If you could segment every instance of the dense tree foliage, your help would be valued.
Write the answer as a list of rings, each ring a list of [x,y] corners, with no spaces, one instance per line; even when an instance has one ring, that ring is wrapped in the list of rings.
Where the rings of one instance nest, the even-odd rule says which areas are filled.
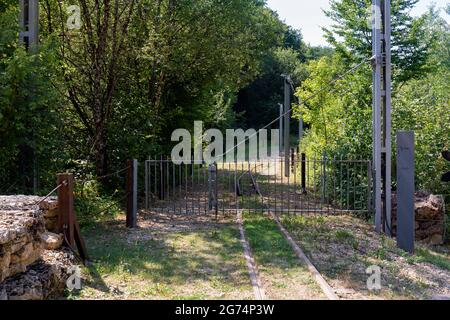
[[[2,0],[0,4],[0,192],[23,192],[44,191],[53,188],[56,171],[71,170],[81,176],[100,176],[121,169],[128,158],[146,159],[150,155],[167,154],[171,148],[170,133],[177,128],[192,128],[193,120],[203,120],[207,127],[262,127],[278,116],[278,103],[283,102],[283,83],[281,74],[291,75],[298,97],[307,103],[295,108],[295,118],[301,113],[306,121],[307,131],[302,146],[312,157],[325,151],[332,157],[371,157],[371,71],[369,63],[339,80],[331,88],[327,84],[356,63],[371,56],[371,32],[367,22],[370,0],[332,0],[330,10],[325,13],[334,21],[334,25],[325,31],[331,47],[312,47],[305,44],[300,31],[287,26],[262,0],[104,0],[40,1],[40,45],[37,51],[27,53],[18,41],[18,1]],[[435,9],[416,19],[408,13],[418,0],[393,0],[393,45],[394,80],[393,121],[394,129],[415,129],[417,137],[418,179],[420,185],[441,192],[445,187],[435,178],[445,165],[439,158],[439,151],[450,146],[448,130],[449,119],[448,94],[449,47],[448,26]],[[81,29],[69,28],[68,20],[73,13],[66,10],[70,4],[80,7]],[[116,181],[105,179],[103,185],[116,189]]]
[[[416,5],[419,0],[391,0],[392,12],[391,11],[392,20],[392,49],[393,77],[394,81],[401,83],[410,79],[419,77],[430,70],[427,62],[427,58],[429,53],[428,49],[433,39],[429,37],[424,37],[426,34],[426,17],[414,18],[410,15],[410,10]],[[371,9],[372,0],[331,0],[331,9],[324,12],[334,22],[333,26],[329,29],[324,28],[328,40],[342,56],[350,60],[361,59],[372,55]]]
[[[93,172],[100,176],[122,167],[128,158],[135,157],[142,160],[152,154],[168,152],[170,145],[170,133],[177,127],[191,128],[194,120],[204,120],[207,125],[224,126],[233,124],[236,118],[232,108],[239,90],[247,85],[258,75],[267,56],[282,44],[287,28],[272,11],[266,8],[264,1],[254,0],[213,1],[201,0],[132,0],[128,1],[112,0],[78,0],[66,2],[51,0],[40,2],[40,52],[27,53],[18,42],[18,2],[10,0],[1,2],[0,25],[0,82],[1,184],[16,190],[31,191],[32,180],[53,180],[55,171],[69,169],[85,174]],[[80,7],[81,29],[70,29],[67,22],[73,12],[67,12],[68,6],[74,4]],[[298,50],[303,44],[293,30],[284,40],[292,50]],[[42,177],[35,177],[37,171]]]
[[[59,93],[49,81],[55,78],[55,70],[57,58],[55,54],[55,45],[51,38],[42,41],[40,49],[33,54],[27,54],[22,46],[18,46],[18,9],[15,1],[5,1],[0,3],[0,138],[0,181],[3,189],[24,189],[36,187],[39,180],[45,185],[49,173],[54,174],[64,158],[61,148],[64,143],[60,134],[61,123],[59,110],[61,100]],[[38,175],[38,168],[42,168],[42,175]]]
[[[439,181],[445,165],[440,155],[441,151],[450,147],[449,66],[449,27],[434,8],[419,18],[414,18],[408,15],[408,11],[416,1],[399,1],[393,1],[393,43],[395,44],[393,52],[393,130],[393,149],[395,166],[395,131],[400,130],[414,130],[416,135],[416,159],[417,187],[431,190],[437,192],[448,193],[448,186]],[[366,23],[365,7],[369,1],[332,1],[332,8],[327,14],[337,22],[332,29],[328,31],[328,37],[335,49],[335,54],[309,63],[307,67],[309,76],[297,90],[297,95],[304,100],[316,95],[304,104],[296,108],[296,115],[302,114],[309,127],[302,145],[304,150],[311,156],[321,156],[324,150],[329,157],[358,158],[371,159],[372,124],[371,67],[369,63],[340,79],[329,88],[322,90],[324,87],[364,58],[371,57],[371,36]]]
[[[238,98],[234,106],[234,110],[239,116],[239,123],[240,127],[253,128],[260,128],[273,121],[273,119],[279,116],[279,103],[284,103],[284,83],[282,75],[290,75],[293,83],[293,87],[299,86],[308,76],[306,66],[306,62],[317,59],[321,57],[331,55],[333,50],[327,47],[316,47],[305,45],[300,31],[287,27],[284,34],[284,40],[282,45],[267,52],[262,61],[261,71],[257,78],[248,85],[239,91]],[[291,129],[295,130],[294,125]]]

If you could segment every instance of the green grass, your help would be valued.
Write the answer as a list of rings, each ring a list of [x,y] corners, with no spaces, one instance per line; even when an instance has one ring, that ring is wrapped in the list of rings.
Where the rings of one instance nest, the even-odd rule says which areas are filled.
[[[434,252],[426,248],[417,248],[414,255],[408,258],[408,262],[413,263],[417,263],[424,262],[432,264],[437,266],[443,269],[450,271],[450,257],[447,255],[442,254],[437,252]]]
[[[290,245],[281,233],[275,222],[262,214],[244,214],[244,222],[245,228],[249,242],[256,260],[263,264],[276,264],[282,262],[282,267],[291,267],[294,265],[298,264],[298,260],[293,251]]]
[[[282,221],[286,228],[311,258],[321,273],[331,279],[345,282],[346,286],[365,297],[374,297],[386,299],[421,299],[431,297],[433,289],[425,279],[431,277],[435,283],[440,283],[442,287],[444,279],[439,274],[415,264],[422,262],[429,263],[444,270],[450,270],[450,258],[443,250],[442,254],[437,250],[417,245],[416,253],[412,256],[398,248],[395,239],[376,234],[372,225],[368,225],[364,220],[351,216],[304,217],[300,216],[283,216]],[[369,265],[379,265],[382,269],[382,290],[376,293],[368,292],[365,284],[367,279],[365,271]]]
[[[141,230],[138,236],[116,227],[105,229],[101,227],[91,231],[86,238],[91,256],[95,262],[89,269],[85,270],[86,277],[83,289],[76,298],[87,299],[91,298],[108,299],[174,299],[178,300],[193,299],[252,299],[252,290],[250,284],[239,238],[239,231],[235,225],[226,225],[220,228],[208,228],[183,232],[166,233],[160,236],[151,230]]]
[[[244,223],[247,239],[250,245],[253,256],[258,266],[261,278],[263,279],[263,286],[268,291],[267,295],[269,299],[306,299],[323,298],[322,293],[303,262],[297,257],[291,246],[280,231],[275,221],[266,215],[246,212],[244,215]]]
[[[354,240],[355,238],[352,232],[348,230],[338,230],[335,232],[335,236],[338,241],[343,241],[345,242],[350,240]]]

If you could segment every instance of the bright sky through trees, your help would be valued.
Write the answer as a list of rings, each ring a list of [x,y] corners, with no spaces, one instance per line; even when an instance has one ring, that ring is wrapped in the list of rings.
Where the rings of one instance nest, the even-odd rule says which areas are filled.
[[[329,26],[332,22],[323,14],[322,9],[329,9],[329,0],[268,0],[267,2],[270,7],[278,12],[282,20],[284,19],[286,23],[294,27],[302,30],[302,33],[306,42],[315,45],[325,45],[326,43],[320,26]],[[449,1],[447,0],[421,0],[413,11],[413,15],[419,15],[425,12],[432,3],[434,3],[440,8],[444,8]],[[443,12],[440,13],[450,22],[450,17]]]

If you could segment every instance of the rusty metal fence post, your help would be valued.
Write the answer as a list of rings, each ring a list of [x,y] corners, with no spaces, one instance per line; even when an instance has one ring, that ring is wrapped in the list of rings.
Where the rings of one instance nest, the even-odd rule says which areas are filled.
[[[79,254],[84,263],[88,260],[87,249],[84,240],[81,235],[80,227],[75,214],[74,205],[74,179],[73,174],[67,173],[57,175],[58,191],[58,215],[57,232],[62,233],[64,236],[66,243],[73,251],[76,245]]]
[[[209,200],[209,210],[215,210],[216,218],[218,214],[218,199],[217,178],[217,168],[216,164],[210,164],[208,170],[208,174],[209,172],[208,178]]]
[[[74,199],[73,195],[74,187],[74,181],[73,174],[65,173],[57,175],[57,185],[62,185],[58,190],[58,208],[59,212],[58,216],[57,231],[60,233],[64,234],[69,245],[73,247],[75,245],[74,228],[74,223],[73,219],[74,215]]]
[[[303,153],[301,155],[301,184],[302,194],[306,194],[307,193],[306,188],[306,155],[307,154]]]
[[[126,181],[127,208],[126,221],[126,226],[129,228],[137,228],[137,180],[138,166],[138,162],[135,158],[134,160],[128,160],[128,165]]]

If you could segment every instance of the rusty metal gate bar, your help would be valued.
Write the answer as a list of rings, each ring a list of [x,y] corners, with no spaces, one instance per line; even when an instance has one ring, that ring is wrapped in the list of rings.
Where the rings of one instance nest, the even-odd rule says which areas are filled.
[[[145,209],[152,211],[191,215],[212,213],[219,214],[234,213],[241,209],[251,212],[261,212],[266,208],[271,208],[274,212],[293,214],[325,214],[356,213],[368,216],[372,213],[372,169],[370,160],[346,160],[334,158],[307,159],[304,155],[291,158],[291,177],[284,177],[284,158],[261,160],[249,162],[226,162],[208,165],[204,162],[178,165],[167,159],[147,160],[145,164]]]

